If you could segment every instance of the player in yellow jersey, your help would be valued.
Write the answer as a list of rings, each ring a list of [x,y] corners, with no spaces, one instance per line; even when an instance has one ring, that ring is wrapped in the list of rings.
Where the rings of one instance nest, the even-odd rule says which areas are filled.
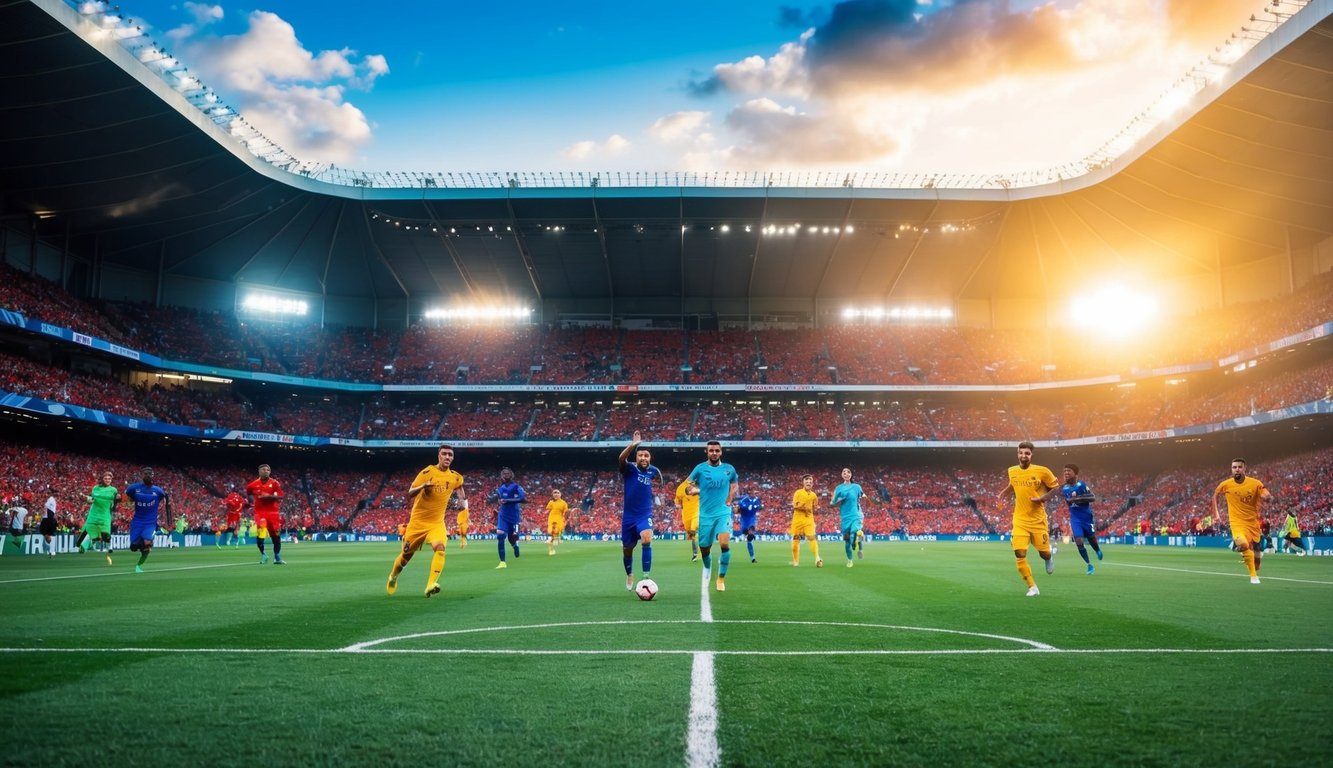
[[[691,561],[697,561],[699,553],[698,540],[699,514],[699,498],[697,494],[688,494],[689,480],[684,480],[678,486],[675,493],[675,503],[681,512],[682,526],[691,545],[692,554]]]
[[[1027,596],[1034,597],[1040,595],[1027,560],[1027,551],[1030,545],[1035,546],[1040,556],[1044,561],[1047,574],[1054,573],[1053,554],[1050,544],[1048,521],[1043,499],[1051,490],[1059,487],[1059,483],[1048,467],[1032,464],[1034,445],[1028,441],[1019,442],[1017,451],[1018,465],[1008,468],[1008,483],[997,495],[997,502],[1003,504],[1011,492],[1014,498],[1014,507],[1011,538],[1018,571],[1028,586]]]
[[[1272,495],[1258,479],[1246,476],[1247,466],[1244,458],[1234,458],[1231,463],[1232,477],[1216,486],[1212,499],[1214,516],[1221,520],[1218,497],[1226,497],[1227,514],[1233,539],[1241,554],[1250,576],[1250,583],[1260,584],[1258,573],[1261,563],[1260,541],[1262,536],[1259,504],[1261,500],[1272,500]]]
[[[463,504],[456,516],[456,526],[460,544],[460,549],[466,548],[469,528],[469,511],[465,503]]]
[[[445,563],[445,550],[447,538],[444,516],[451,497],[456,491],[465,511],[467,503],[463,476],[450,468],[455,454],[451,445],[441,445],[438,450],[438,463],[424,468],[417,475],[408,491],[408,498],[413,501],[409,520],[404,535],[402,551],[395,560],[385,589],[391,597],[396,591],[399,575],[405,566],[424,543],[429,543],[434,551],[425,593],[428,598],[440,592],[439,578]]]
[[[817,496],[813,490],[813,475],[807,474],[802,477],[802,487],[794,492],[792,504],[792,521],[790,531],[792,538],[792,555],[791,566],[799,566],[800,537],[806,538],[814,558],[816,567],[823,567],[823,561],[819,554],[816,527],[814,517],[818,504]]]
[[[563,533],[568,505],[562,498],[562,492],[557,489],[552,491],[552,499],[547,503],[546,508],[548,513],[547,532],[549,536],[548,545],[548,556],[553,556]]]

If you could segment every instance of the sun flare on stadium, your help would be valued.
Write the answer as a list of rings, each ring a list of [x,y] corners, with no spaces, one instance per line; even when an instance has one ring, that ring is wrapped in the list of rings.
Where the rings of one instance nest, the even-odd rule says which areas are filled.
[[[1068,316],[1072,327],[1088,330],[1109,339],[1125,339],[1155,324],[1159,318],[1159,302],[1155,296],[1120,285],[1107,285],[1090,294],[1078,294],[1069,300]]]

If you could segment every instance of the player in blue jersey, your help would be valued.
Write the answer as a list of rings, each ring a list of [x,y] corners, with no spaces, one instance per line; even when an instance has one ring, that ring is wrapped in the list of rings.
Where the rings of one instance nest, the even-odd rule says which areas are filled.
[[[740,532],[745,536],[747,549],[752,563],[756,562],[755,552],[753,543],[757,528],[757,516],[763,505],[760,498],[750,493],[748,491],[736,500],[736,504],[740,514]]]
[[[129,532],[129,550],[141,552],[135,568],[135,573],[143,573],[142,567],[151,552],[154,536],[159,524],[160,507],[165,501],[166,527],[173,524],[170,501],[167,493],[153,482],[153,468],[144,467],[141,474],[141,482],[132,484],[126,488],[125,497],[135,506]]]
[[[507,538],[516,559],[520,556],[518,537],[521,518],[521,504],[526,503],[526,495],[524,489],[514,479],[514,472],[508,468],[503,468],[500,474],[501,484],[497,490],[497,495],[500,505],[497,515],[496,528],[499,563],[495,568],[500,569],[507,568],[505,544]]]
[[[1059,492],[1067,503],[1070,519],[1070,533],[1079,552],[1086,565],[1086,574],[1092,575],[1095,571],[1084,544],[1085,540],[1090,544],[1098,560],[1103,560],[1103,553],[1097,541],[1091,503],[1095,501],[1095,496],[1086,483],[1078,478],[1080,468],[1072,463],[1063,465],[1063,485],[1044,494],[1039,500],[1043,501]]]
[[[662,485],[663,479],[661,472],[651,464],[651,453],[648,448],[640,447],[642,440],[640,431],[636,430],[633,434],[631,442],[619,453],[618,466],[624,485],[624,499],[621,536],[623,563],[626,575],[626,589],[633,591],[635,581],[633,575],[633,553],[636,546],[642,543],[641,562],[642,578],[649,578],[652,562],[652,515],[654,503],[654,484]],[[629,460],[633,454],[634,462]]]
[[[725,578],[730,560],[729,544],[732,521],[732,505],[738,490],[738,474],[732,465],[721,462],[722,448],[718,441],[709,441],[706,446],[706,461],[697,465],[688,476],[690,483],[687,493],[700,496],[699,519],[700,523],[698,539],[706,578],[711,574],[711,549],[715,539],[721,550],[716,587],[718,591],[725,591]]]
[[[853,567],[853,550],[855,550],[858,559],[863,557],[863,513],[861,507],[861,499],[864,493],[860,485],[852,482],[852,473],[850,468],[844,468],[841,474],[843,482],[835,488],[830,504],[839,508],[841,533],[844,539],[847,568]]]

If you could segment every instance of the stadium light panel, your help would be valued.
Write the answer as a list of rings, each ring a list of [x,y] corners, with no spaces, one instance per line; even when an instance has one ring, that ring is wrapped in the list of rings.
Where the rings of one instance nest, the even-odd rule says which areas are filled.
[[[243,307],[251,311],[282,315],[294,315],[303,316],[308,314],[309,308],[308,302],[301,300],[275,294],[257,293],[250,293],[243,301]]]

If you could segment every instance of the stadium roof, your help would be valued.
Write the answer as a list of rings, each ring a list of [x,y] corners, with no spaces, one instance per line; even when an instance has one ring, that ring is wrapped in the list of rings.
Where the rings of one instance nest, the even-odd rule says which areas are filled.
[[[746,187],[675,185],[667,173],[662,186],[616,186],[461,188],[438,186],[390,189],[330,184],[283,171],[257,158],[112,40],[97,39],[60,0],[0,4],[0,210],[9,228],[27,231],[77,256],[145,271],[364,299],[508,298],[649,308],[693,299],[782,301],[847,300],[873,302],[1052,301],[1083,281],[1118,275],[1157,283],[1215,278],[1238,266],[1307,247],[1333,236],[1333,21],[1328,0],[1317,0],[1237,64],[1235,81],[1208,91],[1170,131],[1150,138],[1140,153],[1095,173],[1038,187],[980,190]]]

